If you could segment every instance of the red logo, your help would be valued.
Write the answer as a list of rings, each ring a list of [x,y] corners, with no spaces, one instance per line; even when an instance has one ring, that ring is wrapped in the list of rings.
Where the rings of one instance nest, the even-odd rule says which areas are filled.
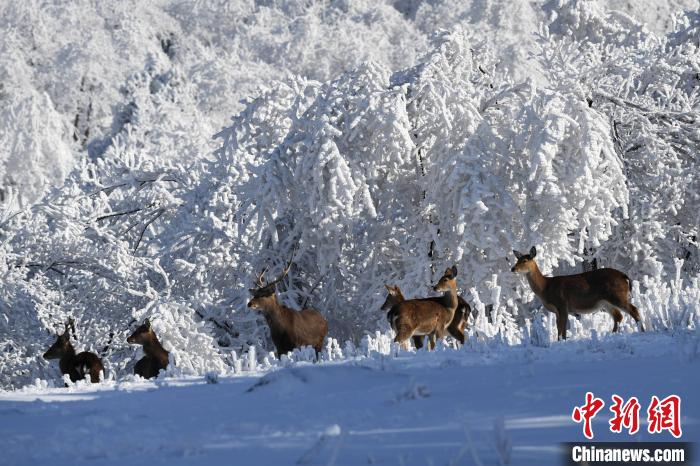
[[[604,407],[603,399],[595,398],[592,392],[586,392],[586,403],[582,406],[576,406],[572,413],[572,418],[575,422],[579,423],[583,421],[584,423],[583,432],[587,439],[592,439],[593,437],[591,422],[598,412]]]
[[[648,432],[652,434],[667,431],[676,438],[680,438],[682,434],[680,419],[680,412],[681,398],[676,395],[671,395],[661,400],[656,396],[652,396],[647,410]],[[609,409],[613,415],[609,422],[610,431],[614,433],[622,433],[625,428],[628,434],[633,435],[639,431],[639,418],[641,406],[637,397],[631,397],[626,401],[621,397],[615,394],[611,397],[613,402]],[[593,439],[592,421],[601,409],[605,406],[605,402],[600,398],[596,398],[592,392],[586,392],[584,405],[574,407],[572,414],[572,420],[577,423],[583,423],[583,434],[588,439]]]
[[[636,397],[632,397],[623,405],[623,399],[617,395],[613,395],[612,399],[614,403],[610,408],[614,415],[614,416],[609,422],[611,432],[618,433],[622,432],[623,427],[627,429],[629,434],[632,435],[636,433],[639,429],[639,417],[640,405],[638,400]]]
[[[675,438],[681,438],[682,432],[680,422],[680,410],[681,400],[679,396],[675,395],[671,395],[661,400],[656,396],[652,396],[650,405],[647,411],[648,417],[648,433],[659,433],[667,429]]]

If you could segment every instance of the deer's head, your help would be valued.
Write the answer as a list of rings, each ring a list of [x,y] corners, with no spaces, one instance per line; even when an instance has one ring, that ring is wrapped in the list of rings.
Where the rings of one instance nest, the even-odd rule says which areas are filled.
[[[400,286],[385,285],[388,293],[385,301],[381,307],[382,310],[389,310],[395,305],[405,300],[399,287]]]
[[[143,345],[151,341],[155,336],[149,319],[147,317],[142,324],[127,338],[127,342],[131,344],[138,344]]]
[[[271,282],[266,282],[264,279],[264,275],[268,269],[268,267],[264,268],[261,273],[256,276],[256,287],[248,289],[252,296],[247,305],[250,308],[258,310],[262,310],[267,309],[276,304],[276,285],[284,279],[290,270],[296,250],[292,251],[292,257],[290,258],[281,275],[279,276]]]
[[[456,282],[457,270],[455,265],[447,269],[446,270],[443,275],[437,283],[433,288],[434,291],[439,292],[443,292],[448,291],[452,289],[456,289]]]
[[[516,273],[527,274],[535,270],[536,264],[534,260],[537,252],[534,246],[530,249],[529,254],[524,254],[516,250],[512,250],[517,260],[516,264],[512,267],[511,271]]]
[[[47,351],[43,354],[43,358],[48,360],[55,359],[61,359],[65,355],[73,350],[73,348],[70,342],[70,329],[73,325],[73,320],[71,318],[65,325],[64,332],[60,335],[58,335],[56,340]]]
[[[260,310],[268,308],[276,302],[276,285],[273,283],[262,287],[248,290],[252,296],[247,305],[250,308]]]

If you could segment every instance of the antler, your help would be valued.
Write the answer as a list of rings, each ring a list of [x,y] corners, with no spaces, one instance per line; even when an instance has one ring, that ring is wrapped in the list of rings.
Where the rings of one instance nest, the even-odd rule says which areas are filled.
[[[69,317],[67,322],[65,324],[64,333],[67,333],[70,329],[72,332],[74,338],[76,334],[76,332],[73,317]]]
[[[289,260],[287,264],[283,270],[282,275],[280,276],[270,283],[268,285],[276,284],[283,280],[288,273],[291,268],[293,261],[295,255],[297,250],[297,247],[295,246],[292,251],[292,253]]]
[[[259,289],[265,286],[265,284],[263,281],[263,277],[264,275],[267,271],[269,267],[265,265],[265,267],[256,277],[256,285]]]

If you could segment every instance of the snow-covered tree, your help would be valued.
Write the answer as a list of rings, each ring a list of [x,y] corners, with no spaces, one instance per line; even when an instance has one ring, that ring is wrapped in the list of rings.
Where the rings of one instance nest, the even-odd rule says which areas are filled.
[[[560,31],[542,36],[546,41],[542,57],[545,66],[552,70],[552,82],[586,100],[593,111],[600,114],[610,127],[609,137],[622,164],[629,193],[628,216],[620,215],[611,239],[603,244],[588,244],[601,263],[630,271],[631,276],[649,275],[654,277],[671,273],[674,269],[674,259],[683,259],[687,272],[693,275],[700,271],[699,229],[700,223],[700,158],[700,140],[697,129],[700,116],[700,35],[698,26],[700,13],[692,12],[677,17],[677,29],[666,37],[656,38],[638,26],[627,29],[606,17],[592,2],[571,1],[564,10],[575,12],[580,21],[566,23],[577,27],[576,31]],[[601,28],[585,24],[605,23],[607,34],[600,34]],[[584,30],[586,40],[574,40]]]

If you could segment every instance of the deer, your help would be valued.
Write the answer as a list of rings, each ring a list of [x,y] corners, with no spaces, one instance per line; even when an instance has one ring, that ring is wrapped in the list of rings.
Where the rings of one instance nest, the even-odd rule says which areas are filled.
[[[100,383],[101,372],[104,376],[104,367],[101,360],[96,354],[86,351],[76,354],[75,350],[70,341],[70,328],[75,333],[74,321],[71,317],[65,325],[63,334],[57,336],[56,340],[43,355],[44,359],[49,360],[58,359],[61,372],[64,375],[68,374],[72,382],[84,379],[89,374],[91,383]]]
[[[164,349],[152,328],[150,319],[146,318],[142,324],[127,338],[127,343],[132,344],[138,344],[142,345],[145,355],[136,364],[134,368],[134,374],[146,379],[157,377],[160,371],[167,368],[169,361],[169,352]]]
[[[324,317],[317,309],[305,308],[300,311],[296,311],[279,303],[276,294],[276,285],[286,277],[292,265],[293,255],[280,276],[268,283],[263,281],[263,277],[266,271],[267,267],[256,277],[256,288],[248,289],[252,296],[247,306],[262,313],[270,330],[271,336],[276,349],[276,354],[278,358],[296,348],[307,346],[311,346],[315,349],[317,356],[321,352],[322,346],[328,330],[328,324]]]
[[[428,335],[429,339],[429,349],[435,349],[435,338],[444,338],[448,333],[448,328],[453,319],[457,308],[459,304],[456,281],[457,271],[456,266],[449,267],[434,287],[432,291],[443,292],[443,297],[405,300],[392,307],[390,311],[393,315],[393,323],[396,333],[394,340],[405,347],[408,339],[413,337]]]
[[[468,303],[462,297],[458,295],[458,305],[453,318],[448,327],[448,333],[463,345],[465,342],[464,330],[467,325],[467,321],[471,313],[471,309]],[[393,331],[397,333],[394,321],[397,315],[393,310],[394,306],[402,302],[406,301],[399,286],[389,285],[385,284],[388,293],[385,301],[380,309],[387,311],[387,319]],[[423,336],[413,336],[412,339],[417,350],[423,347]],[[427,299],[438,302],[442,297],[431,297]]]
[[[533,245],[528,255],[513,249],[517,261],[510,271],[525,275],[531,288],[540,300],[546,309],[555,314],[558,333],[558,340],[566,340],[567,323],[569,314],[582,314],[593,313],[602,307],[610,313],[614,321],[613,332],[619,332],[619,324],[623,319],[622,309],[634,319],[642,332],[645,330],[639,310],[630,301],[631,281],[627,275],[620,271],[612,268],[603,268],[577,274],[547,277],[541,273],[534,259],[538,253]]]

